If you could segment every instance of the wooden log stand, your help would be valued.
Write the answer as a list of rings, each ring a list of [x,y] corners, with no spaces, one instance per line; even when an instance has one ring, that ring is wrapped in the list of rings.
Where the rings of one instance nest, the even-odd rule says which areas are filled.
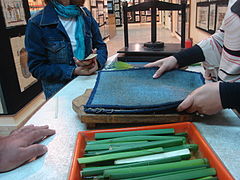
[[[90,129],[95,128],[96,124],[105,123],[116,123],[120,124],[125,123],[154,123],[159,124],[172,123],[177,122],[192,121],[193,117],[192,115],[186,114],[89,114],[85,113],[83,105],[84,106],[85,105],[91,93],[92,89],[87,89],[84,94],[76,98],[72,101],[72,106],[73,110],[77,113],[81,121],[81,122],[86,124],[88,129]]]

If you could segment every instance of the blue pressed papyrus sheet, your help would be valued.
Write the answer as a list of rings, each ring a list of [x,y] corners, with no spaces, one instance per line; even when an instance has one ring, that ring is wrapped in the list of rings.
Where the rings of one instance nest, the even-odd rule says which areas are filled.
[[[95,86],[86,105],[84,107],[85,112],[90,113],[146,113],[155,112],[159,113],[175,109],[187,96],[191,92],[204,84],[204,79],[201,73],[181,70],[174,70],[163,74],[160,78],[156,79],[151,78],[158,68],[140,68],[138,69],[119,70],[109,71],[103,71],[99,72]]]

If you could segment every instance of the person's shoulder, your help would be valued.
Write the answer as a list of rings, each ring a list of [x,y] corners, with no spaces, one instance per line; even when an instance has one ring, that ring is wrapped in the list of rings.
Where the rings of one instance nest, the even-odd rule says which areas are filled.
[[[31,22],[36,23],[40,23],[41,19],[42,19],[43,11],[44,10],[41,10],[35,13],[30,17],[28,21]]]
[[[91,16],[91,12],[85,7],[82,7],[82,10],[89,16]]]

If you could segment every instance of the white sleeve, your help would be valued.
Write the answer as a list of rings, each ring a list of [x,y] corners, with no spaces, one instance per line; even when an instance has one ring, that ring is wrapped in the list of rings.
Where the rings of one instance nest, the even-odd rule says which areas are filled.
[[[203,40],[197,44],[201,47],[201,48],[203,52],[205,59],[206,62],[211,65],[217,68],[218,68],[220,63],[222,51],[224,38],[224,30],[222,29],[220,30],[217,31],[217,32],[207,39]]]

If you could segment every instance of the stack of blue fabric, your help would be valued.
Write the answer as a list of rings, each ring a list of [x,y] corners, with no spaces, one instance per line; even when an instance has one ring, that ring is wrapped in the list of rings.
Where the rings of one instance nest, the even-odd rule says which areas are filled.
[[[86,105],[83,107],[86,113],[106,113],[120,114],[125,113],[129,114],[144,113],[158,113],[175,112],[178,105],[194,90],[204,84],[204,79],[201,73],[182,70],[174,70],[163,74],[160,78],[156,79],[151,78],[158,68],[140,68],[138,69],[119,70],[107,71],[103,71],[99,72],[95,86]]]

